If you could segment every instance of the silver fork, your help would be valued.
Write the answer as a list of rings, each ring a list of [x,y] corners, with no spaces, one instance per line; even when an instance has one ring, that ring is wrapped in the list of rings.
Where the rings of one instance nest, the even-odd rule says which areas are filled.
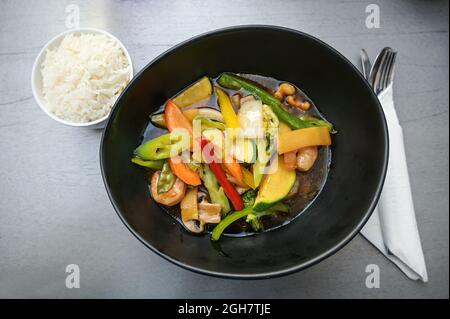
[[[376,86],[376,90],[377,94],[378,94],[387,88],[393,81],[395,66],[396,57],[397,53],[392,50],[390,50],[386,55],[384,62],[380,67],[380,79]]]
[[[363,48],[361,51],[361,57],[363,68],[363,73],[366,78],[369,82],[377,95],[387,88],[393,81],[395,68],[395,64],[397,52],[395,52],[391,47],[385,47],[376,58],[369,72],[366,72],[370,65],[370,62],[367,53]]]

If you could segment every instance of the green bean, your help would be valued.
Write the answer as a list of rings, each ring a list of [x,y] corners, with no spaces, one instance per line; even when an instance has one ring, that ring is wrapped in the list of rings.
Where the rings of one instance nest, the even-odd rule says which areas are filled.
[[[215,241],[219,240],[224,230],[230,225],[234,222],[244,217],[253,212],[252,208],[251,207],[247,207],[243,209],[243,210],[235,212],[226,216],[213,230],[211,236],[211,240]]]
[[[259,99],[265,104],[270,106],[274,113],[278,116],[279,120],[284,122],[293,129],[299,129],[317,126],[327,126],[320,122],[312,121],[309,119],[304,120],[288,112],[282,107],[282,103],[275,97],[264,89],[248,80],[231,73],[223,73],[217,82],[222,86],[231,89],[238,90],[242,89]]]
[[[169,163],[165,161],[162,168],[157,184],[157,190],[158,194],[164,193],[170,190],[174,184],[176,179],[175,175],[171,171]]]

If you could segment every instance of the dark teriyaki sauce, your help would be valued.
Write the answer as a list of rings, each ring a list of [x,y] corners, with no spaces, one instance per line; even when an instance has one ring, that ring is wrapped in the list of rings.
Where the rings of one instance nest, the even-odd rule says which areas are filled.
[[[329,147],[320,147],[318,157],[313,167],[307,172],[301,172],[297,171],[298,190],[295,195],[283,201],[289,205],[289,212],[273,214],[262,217],[262,222],[264,227],[264,231],[268,231],[284,225],[288,223],[305,211],[308,206],[313,202],[323,188],[327,178],[331,161],[331,151]],[[310,115],[318,118],[325,119],[315,105],[307,96],[303,91],[292,83],[296,87],[297,93],[297,97],[302,100],[310,102],[311,107],[307,112],[286,105],[286,110],[293,114],[300,115]],[[242,219],[229,226],[224,234],[229,236],[240,237],[246,236],[254,234],[251,226],[246,223],[244,219]],[[239,74],[261,85],[271,92],[275,92],[280,84],[284,82],[273,78],[257,75]],[[142,135],[142,142],[149,140],[167,132],[167,130],[156,127],[149,121]],[[185,108],[186,109],[209,106],[208,107],[219,109],[215,93],[213,93],[210,98]],[[184,227],[181,219],[181,215],[179,205],[172,207],[160,205],[165,211]],[[245,92],[226,89],[224,90],[231,96],[238,93],[243,97],[249,94]],[[206,225],[206,233],[210,233],[215,225]],[[217,78],[212,79],[212,84],[218,87]],[[155,114],[164,110],[163,104]]]

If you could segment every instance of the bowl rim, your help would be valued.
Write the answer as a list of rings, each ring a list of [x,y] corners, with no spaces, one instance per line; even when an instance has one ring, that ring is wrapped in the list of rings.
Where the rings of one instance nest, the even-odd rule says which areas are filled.
[[[90,127],[95,126],[107,120],[112,111],[112,107],[110,112],[104,116],[91,122],[71,122],[58,117],[56,115],[49,111],[44,100],[39,97],[38,91],[42,91],[42,88],[37,88],[35,84],[36,77],[41,77],[40,68],[48,48],[54,45],[58,42],[61,42],[64,36],[73,33],[89,33],[102,34],[117,42],[123,51],[130,66],[130,79],[127,85],[132,81],[134,73],[131,57],[125,46],[117,37],[106,31],[98,28],[88,27],[79,27],[77,28],[69,29],[62,32],[50,39],[41,49],[35,59],[33,64],[31,76],[31,84],[33,96],[42,111],[52,119],[58,122],[69,126],[78,127]],[[126,86],[123,91],[125,91]]]
[[[176,265],[196,273],[222,278],[243,280],[241,279],[266,279],[279,277],[297,272],[310,267],[333,255],[350,242],[360,231],[369,219],[377,205],[384,183],[388,165],[389,147],[389,138],[387,125],[383,109],[376,95],[367,81],[356,67],[344,56],[330,45],[311,35],[297,30],[285,27],[273,25],[267,25],[252,24],[248,25],[239,25],[222,28],[209,31],[190,38],[177,44],[160,54],[142,68],[123,91],[114,104],[107,123],[102,135],[99,153],[102,176],[106,190],[114,209],[119,217],[131,233],[141,242],[153,252]],[[252,274],[242,273],[230,273],[205,269],[193,266],[178,260],[158,250],[149,243],[144,240],[126,221],[113,197],[106,178],[105,166],[104,162],[105,158],[103,149],[106,135],[112,124],[111,119],[117,110],[117,106],[123,94],[130,88],[135,85],[135,81],[149,68],[173,52],[198,40],[225,33],[240,31],[251,31],[256,31],[273,30],[286,32],[310,39],[325,47],[342,60],[357,75],[367,88],[377,106],[378,113],[380,114],[384,144],[384,155],[381,176],[372,199],[368,208],[358,225],[344,238],[329,249],[321,254],[305,262],[301,262],[294,266],[273,271]]]

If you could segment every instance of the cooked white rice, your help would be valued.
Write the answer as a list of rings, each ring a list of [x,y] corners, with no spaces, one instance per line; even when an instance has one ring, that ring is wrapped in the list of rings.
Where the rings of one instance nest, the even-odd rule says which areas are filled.
[[[52,50],[48,50],[41,69],[43,88],[43,93],[48,109],[59,118],[72,122],[90,122],[106,116],[110,111],[118,96],[130,80],[130,66],[124,52],[116,41],[106,35],[94,34],[67,34],[59,46]]]

